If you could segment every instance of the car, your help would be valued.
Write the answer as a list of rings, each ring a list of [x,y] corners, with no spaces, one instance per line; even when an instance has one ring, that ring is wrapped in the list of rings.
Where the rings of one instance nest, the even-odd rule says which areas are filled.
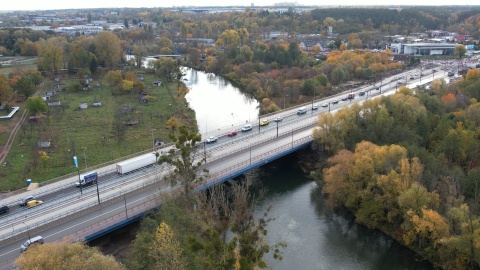
[[[44,242],[44,240],[42,236],[36,236],[32,238],[31,238],[25,242],[21,245],[21,250],[22,252],[26,250],[27,250],[28,247],[33,244],[43,244]]]
[[[267,120],[263,120],[260,122],[260,126],[264,126],[269,124],[269,121]]]
[[[307,110],[306,107],[302,107],[298,109],[297,112],[298,115],[306,114]]]
[[[273,120],[276,122],[280,122],[284,119],[281,117],[277,117]]]
[[[206,141],[206,143],[213,143],[217,141],[219,139],[216,137],[213,136],[209,137]]]
[[[242,132],[246,132],[252,130],[252,126],[249,124],[247,125],[245,125],[245,126],[241,128]]]
[[[380,88],[381,87],[376,87],[376,90],[379,90]]]
[[[415,79],[414,76],[410,76],[410,80],[414,80]]]
[[[403,83],[400,81],[398,81],[397,84],[400,85]]]
[[[28,205],[27,204],[28,202],[33,200],[36,198],[33,196],[28,196],[24,198],[20,201],[19,205],[22,206]]]
[[[0,214],[7,213],[9,211],[9,207],[6,205],[4,205],[0,207]]]
[[[322,106],[323,107],[325,108],[329,106],[329,104],[327,103],[323,103]]]
[[[334,99],[332,102],[332,104],[338,104],[339,102],[339,100],[338,99]]]
[[[28,202],[27,205],[30,208],[35,207],[35,206],[43,204],[43,201],[39,200],[32,200]]]
[[[341,100],[344,101],[348,100],[348,98],[346,97],[342,97]]]
[[[237,132],[236,131],[232,131],[227,134],[228,137],[232,137],[237,135]]]
[[[364,96],[366,92],[364,91],[360,91],[359,94],[359,96]]]
[[[316,104],[312,106],[312,110],[317,110],[319,107],[319,105],[316,105]]]

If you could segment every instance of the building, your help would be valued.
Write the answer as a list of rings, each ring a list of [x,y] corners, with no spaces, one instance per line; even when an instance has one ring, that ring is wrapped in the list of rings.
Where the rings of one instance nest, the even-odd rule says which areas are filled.
[[[401,54],[418,56],[427,55],[454,55],[454,49],[457,44],[437,43],[439,44],[427,43],[392,43],[389,47],[392,52],[396,54]]]

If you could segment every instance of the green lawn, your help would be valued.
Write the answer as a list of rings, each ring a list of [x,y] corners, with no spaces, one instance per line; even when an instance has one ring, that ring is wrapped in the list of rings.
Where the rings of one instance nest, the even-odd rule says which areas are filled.
[[[150,83],[156,79],[152,76],[142,72],[150,95],[156,97],[153,101],[146,103],[139,103],[138,94],[113,95],[111,90],[107,86],[92,87],[90,91],[83,91],[76,93],[66,91],[60,92],[54,97],[66,107],[50,107],[50,112],[44,115],[38,123],[25,122],[21,129],[18,133],[6,161],[0,168],[0,190],[4,191],[17,189],[25,186],[25,181],[30,178],[35,182],[43,182],[62,175],[76,172],[72,159],[73,154],[77,156],[81,170],[85,170],[85,156],[88,168],[152,148],[152,138],[163,138],[168,143],[168,134],[171,130],[165,128],[165,121],[173,115],[183,124],[195,126],[194,112],[187,107],[183,96],[177,96],[177,84],[173,83],[158,87],[152,87]],[[136,109],[127,116],[138,121],[138,125],[132,126],[119,125],[126,130],[123,139],[118,139],[114,121],[126,116],[117,112],[125,106],[130,106]],[[51,140],[51,147],[38,150],[37,143],[40,138]],[[33,158],[40,151],[45,151],[49,157],[47,162]],[[42,93],[54,87],[53,80],[46,79]],[[79,78],[66,78],[61,81],[67,86]],[[79,109],[79,102],[85,102],[89,105],[87,109]],[[101,101],[102,107],[92,107],[93,101]],[[89,85],[101,84],[101,79],[94,79]],[[2,140],[8,136],[0,135]]]

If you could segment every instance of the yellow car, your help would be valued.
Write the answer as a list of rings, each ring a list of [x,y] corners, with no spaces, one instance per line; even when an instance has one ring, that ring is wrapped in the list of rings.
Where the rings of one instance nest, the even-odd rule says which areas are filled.
[[[260,124],[260,126],[264,126],[269,124],[269,121],[267,120],[262,120]]]
[[[32,200],[28,202],[27,201],[27,206],[30,208],[38,205],[43,204],[43,201],[39,200]]]

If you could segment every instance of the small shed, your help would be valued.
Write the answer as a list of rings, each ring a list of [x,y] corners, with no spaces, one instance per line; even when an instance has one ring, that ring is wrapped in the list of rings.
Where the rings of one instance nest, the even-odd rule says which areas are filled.
[[[161,81],[154,81],[152,84],[152,86],[157,87],[161,86]]]
[[[52,100],[47,102],[47,106],[52,107],[56,106],[60,106],[61,104],[61,102],[59,101],[54,101]]]
[[[51,142],[48,140],[39,140],[37,144],[39,148],[47,148],[51,146]]]
[[[38,121],[40,118],[40,116],[30,116],[29,118],[29,122],[34,123],[38,122]]]
[[[83,102],[79,103],[80,110],[81,109],[87,109],[88,108],[88,104],[86,102]]]

